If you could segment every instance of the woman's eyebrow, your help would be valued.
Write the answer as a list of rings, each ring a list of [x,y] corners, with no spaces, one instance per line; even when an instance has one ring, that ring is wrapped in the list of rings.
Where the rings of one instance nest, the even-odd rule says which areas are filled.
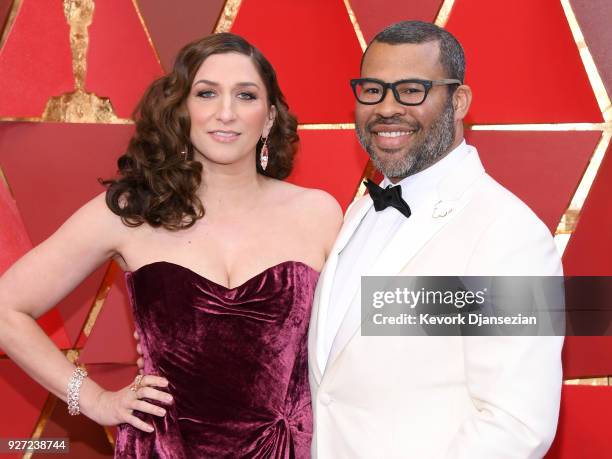
[[[220,83],[205,79],[200,79],[193,83],[193,86],[198,85],[196,84],[202,83],[207,84],[213,86],[219,86],[219,84]],[[250,86],[254,87],[259,88],[258,84],[254,82],[250,82],[246,81],[248,82],[240,82],[235,84],[235,86],[245,87],[246,86]]]

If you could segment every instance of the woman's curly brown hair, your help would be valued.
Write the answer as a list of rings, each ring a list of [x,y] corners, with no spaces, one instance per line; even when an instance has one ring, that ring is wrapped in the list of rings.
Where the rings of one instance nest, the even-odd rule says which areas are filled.
[[[268,137],[269,161],[265,172],[260,166],[259,156],[263,142],[258,142],[256,149],[257,171],[263,175],[279,179],[285,179],[291,171],[298,140],[296,119],[290,112],[280,89],[274,69],[260,51],[241,37],[230,33],[222,33],[212,35],[188,44],[178,54],[171,72],[155,81],[146,91],[135,111],[135,133],[130,141],[126,153],[118,159],[118,178],[101,182],[107,185],[106,202],[111,211],[120,216],[125,224],[133,227],[147,223],[154,227],[163,227],[172,231],[191,227],[205,212],[197,193],[201,183],[202,164],[194,158],[194,148],[190,141],[190,121],[185,103],[197,71],[205,59],[214,54],[239,53],[250,57],[266,87],[269,105],[276,106],[276,117]]]

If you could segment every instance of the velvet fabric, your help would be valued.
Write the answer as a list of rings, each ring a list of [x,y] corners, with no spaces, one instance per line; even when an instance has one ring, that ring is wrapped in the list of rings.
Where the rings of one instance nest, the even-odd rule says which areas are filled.
[[[237,287],[230,289],[215,283],[182,266],[167,262],[154,262],[125,275],[143,352],[145,374],[156,374],[169,379],[168,391],[175,397],[164,418],[135,412],[140,417],[154,426],[154,433],[146,433],[126,424],[119,426],[115,454],[118,458],[264,458],[295,459],[309,458],[312,433],[312,416],[307,361],[307,330],[318,272],[301,262],[287,261],[269,268]]]

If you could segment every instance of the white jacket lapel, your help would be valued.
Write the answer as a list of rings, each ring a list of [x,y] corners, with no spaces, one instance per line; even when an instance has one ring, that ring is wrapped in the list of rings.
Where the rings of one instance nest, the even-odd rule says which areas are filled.
[[[458,214],[471,198],[469,191],[476,181],[484,175],[484,169],[474,148],[470,147],[470,152],[455,171],[440,182],[438,186],[438,200],[430,204],[428,212],[422,212],[407,219],[381,253],[372,268],[366,275],[383,275],[390,276],[397,275],[401,271],[429,240],[439,233],[442,228]],[[360,286],[358,286],[352,302],[334,340],[328,360],[327,369],[331,366],[354,335],[359,331],[362,320],[361,313]]]

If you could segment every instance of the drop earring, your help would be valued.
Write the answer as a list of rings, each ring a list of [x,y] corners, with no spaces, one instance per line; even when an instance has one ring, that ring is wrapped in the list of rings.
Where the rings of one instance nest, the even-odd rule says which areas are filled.
[[[260,153],[260,162],[261,168],[265,171],[267,167],[268,163],[268,158],[269,160],[268,154],[267,137],[263,139],[263,144]]]

